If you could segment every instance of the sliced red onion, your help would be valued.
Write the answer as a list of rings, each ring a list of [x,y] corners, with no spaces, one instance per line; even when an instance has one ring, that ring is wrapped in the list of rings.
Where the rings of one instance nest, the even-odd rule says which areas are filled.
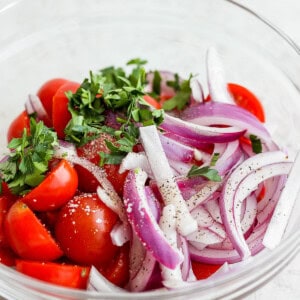
[[[191,168],[191,164],[189,164],[174,160],[170,160],[170,158],[168,161],[170,166],[173,171],[174,176],[178,176],[182,175],[186,176],[186,175],[189,171]]]
[[[140,135],[141,141],[146,153],[149,162],[159,190],[166,205],[170,204],[174,204],[176,208],[177,226],[178,231],[184,236],[196,230],[197,228],[197,224],[190,214],[187,206],[184,200],[176,182],[174,178],[170,167],[164,151],[161,144],[157,130],[156,126],[149,126],[145,127],[140,127]]]
[[[192,233],[187,236],[187,240],[190,241],[200,243],[206,245],[210,245],[222,242],[224,239],[210,230],[206,228],[199,228],[197,231]]]
[[[206,201],[218,190],[221,185],[221,182],[217,182],[209,181],[207,183],[203,184],[201,188],[199,188],[197,192],[186,201],[186,204],[188,208],[190,211],[192,210],[200,204],[205,202]],[[216,196],[218,195],[217,193]]]
[[[184,260],[181,266],[181,272],[183,281],[195,281],[197,280],[194,274],[191,266],[191,262],[189,253],[188,244],[186,239],[180,236],[179,238],[180,244],[180,248],[183,254],[184,258]]]
[[[47,113],[41,101],[37,95],[29,94],[28,99],[25,104],[25,108],[28,114],[36,113],[38,120],[50,120],[50,118]]]
[[[223,223],[226,229],[228,236],[236,249],[243,259],[250,255],[249,249],[246,243],[242,232],[240,220],[241,208],[241,203],[249,193],[254,190],[257,184],[271,176],[274,176],[272,172],[282,172],[281,169],[286,162],[290,166],[287,155],[279,150],[275,152],[271,152],[261,153],[249,158],[236,168],[228,178],[222,191],[222,194],[220,200],[220,205]],[[268,166],[273,164],[277,164],[272,168]]]
[[[219,223],[222,223],[221,213],[220,210],[218,197],[213,197],[204,203],[205,207],[208,211],[214,220]]]
[[[131,231],[129,226],[126,225],[128,225],[126,221],[126,223],[121,222],[117,222],[113,228],[110,233],[111,239],[113,244],[117,246],[123,246],[126,242],[130,240],[131,236]]]
[[[207,76],[209,92],[211,99],[214,101],[233,104],[234,100],[228,90],[227,83],[225,79],[223,66],[221,60],[217,51],[215,47],[210,47],[207,52],[206,62],[207,70]]]
[[[147,177],[146,173],[139,169],[134,170],[136,171],[129,171],[124,186],[124,202],[129,221],[137,235],[145,245],[146,249],[154,256],[157,261],[171,269],[175,269],[182,261],[182,255],[177,248],[172,247],[164,235],[164,234],[158,225],[149,207],[146,197],[144,188]]]
[[[177,248],[177,243],[176,220],[176,209],[174,205],[170,204],[164,207],[162,211],[162,215],[159,222],[159,225],[168,241],[173,248]],[[181,282],[183,279],[182,280],[181,266],[177,265],[175,269],[171,269],[162,264],[160,264],[161,272],[163,281],[163,285],[165,281]]]
[[[145,186],[145,194],[147,202],[152,213],[156,221],[158,222],[161,216],[161,206],[159,202],[150,186]]]
[[[196,140],[209,143],[228,142],[233,141],[244,135],[246,129],[242,129],[235,127],[228,127],[224,128],[216,127],[205,126],[186,121],[172,116],[168,114],[165,114],[164,122],[159,126],[167,132],[171,132],[189,139]]]
[[[192,106],[194,102],[198,103],[202,103],[204,100],[204,94],[202,86],[198,78],[194,77],[190,79],[191,97]]]
[[[131,170],[136,168],[140,168],[144,170],[148,175],[149,177],[153,178],[153,175],[147,158],[144,152],[134,153],[136,152],[129,152],[122,161],[119,169],[119,173],[123,173],[127,170]]]
[[[291,170],[288,176],[288,179],[278,201],[264,237],[263,244],[270,249],[272,249],[277,246],[280,242],[284,234],[287,225],[295,202],[298,195],[299,187],[299,182],[298,177],[300,170],[300,158],[298,153]]]
[[[257,201],[255,196],[253,195],[251,195],[247,197],[245,202],[246,204],[245,210],[241,223],[241,228],[244,235],[244,236],[248,234],[248,233],[252,228],[256,219],[257,211]]]
[[[87,290],[91,291],[106,292],[123,293],[127,291],[125,290],[120,288],[112,283],[108,280],[93,266],[92,266],[90,270],[88,283]]]
[[[252,134],[257,136],[265,141],[271,142],[271,138],[269,133],[265,127],[257,118],[247,111],[242,108],[235,105],[211,101],[207,103],[198,105],[185,109],[181,115],[182,118],[187,121],[204,126],[218,125],[223,124],[221,125],[233,126],[237,128],[247,130],[247,135]]]
[[[214,221],[209,212],[203,206],[199,205],[196,208],[191,211],[191,214],[193,217],[197,222],[198,226],[202,227],[206,227],[206,228],[212,225],[213,225]]]
[[[227,235],[224,227],[223,224],[222,224],[218,222],[214,221],[214,223],[208,227],[209,230],[220,237],[220,238],[224,240],[225,239]]]

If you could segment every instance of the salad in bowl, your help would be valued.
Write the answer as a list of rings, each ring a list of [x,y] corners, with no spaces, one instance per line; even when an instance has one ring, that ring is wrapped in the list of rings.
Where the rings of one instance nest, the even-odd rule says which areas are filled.
[[[19,272],[46,282],[70,288],[119,293],[170,290],[188,287],[200,282],[206,284],[238,267],[266,248],[272,249],[279,244],[286,228],[297,194],[296,181],[299,164],[297,154],[277,145],[264,125],[265,115],[261,102],[251,91],[237,83],[227,83],[219,54],[213,46],[207,50],[206,64],[209,94],[205,95],[199,78],[192,74],[187,78],[182,78],[175,72],[145,69],[147,61],[139,58],[130,60],[127,64],[128,71],[120,67],[108,67],[89,74],[81,83],[62,78],[49,79],[35,93],[29,95],[23,110],[11,123],[7,132],[8,154],[3,157],[0,164],[2,190],[1,195],[1,259],[3,263],[13,267]]]

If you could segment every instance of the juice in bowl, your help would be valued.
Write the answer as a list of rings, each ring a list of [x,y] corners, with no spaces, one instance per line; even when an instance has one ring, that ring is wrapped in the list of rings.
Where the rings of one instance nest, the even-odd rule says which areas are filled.
[[[17,270],[1,266],[3,297],[10,299],[25,297],[35,298],[109,299],[202,297],[206,299],[243,296],[269,280],[294,256],[298,249],[296,200],[297,186],[293,180],[297,172],[298,109],[297,51],[281,36],[250,13],[228,1],[211,1],[198,4],[199,11],[192,10],[193,1],[179,10],[176,2],[157,3],[120,2],[98,3],[83,8],[79,2],[66,10],[68,3],[61,1],[56,14],[26,1],[22,1],[3,11],[3,22],[12,22],[22,11],[31,22],[3,37],[4,46],[0,53],[2,69],[6,71],[2,88],[7,96],[7,106],[2,111],[5,126],[2,131],[3,153],[7,153],[7,131],[11,150],[10,156],[2,160],[3,179],[18,196],[4,195],[9,199],[3,225],[7,245],[16,260],[13,264]],[[254,28],[268,35],[273,46],[272,52],[254,35]],[[242,20],[248,37],[223,19],[225,15],[238,22]],[[37,8],[40,14],[34,18],[29,17]],[[49,284],[31,277],[66,286]],[[284,226],[287,220],[281,216],[289,216],[288,228]],[[43,238],[41,244],[35,233]],[[20,179],[26,172],[26,180]]]

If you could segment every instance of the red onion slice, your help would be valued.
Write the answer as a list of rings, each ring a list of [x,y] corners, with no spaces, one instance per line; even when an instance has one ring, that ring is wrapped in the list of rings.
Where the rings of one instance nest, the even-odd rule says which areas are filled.
[[[164,201],[166,205],[171,204],[175,205],[176,209],[177,225],[177,230],[184,236],[196,230],[197,228],[197,224],[190,214],[187,206],[181,194],[170,167],[164,151],[160,141],[156,126],[149,126],[145,127],[140,127],[140,136],[142,144],[144,148],[159,190]]]
[[[204,94],[202,86],[198,78],[194,77],[190,79],[191,97],[191,103],[193,106],[194,102],[196,103],[202,103],[204,100]]]
[[[207,68],[207,76],[209,92],[211,99],[215,101],[234,104],[234,99],[228,91],[227,83],[225,80],[224,71],[222,63],[216,48],[210,47],[207,52],[206,64]]]
[[[275,210],[269,224],[263,241],[263,245],[271,249],[277,246],[280,242],[284,234],[287,225],[295,202],[298,195],[299,187],[299,182],[298,177],[300,170],[300,158],[298,153],[293,166],[289,174],[288,179],[284,188],[277,203]]]
[[[25,108],[28,114],[36,113],[37,117],[38,120],[42,120],[45,121],[45,120],[49,121],[50,119],[50,118],[45,109],[41,101],[38,96],[31,94],[29,94],[28,99],[25,104]]]
[[[167,132],[171,132],[178,135],[182,137],[194,140],[199,140],[202,142],[213,143],[224,142],[228,142],[233,141],[244,135],[246,129],[242,129],[235,127],[225,127],[227,128],[213,127],[205,126],[186,121],[172,116],[168,114],[165,114],[164,122],[159,126]]]
[[[137,235],[145,245],[146,249],[154,256],[157,261],[171,269],[175,269],[182,261],[182,254],[168,242],[159,226],[158,225],[151,211],[146,198],[144,187],[147,177],[146,173],[139,169],[134,170],[136,171],[129,171],[124,187],[124,202],[129,221]]]

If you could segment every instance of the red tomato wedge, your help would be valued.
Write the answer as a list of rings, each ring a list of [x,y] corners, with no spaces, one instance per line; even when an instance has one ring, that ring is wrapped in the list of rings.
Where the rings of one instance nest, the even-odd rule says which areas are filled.
[[[80,289],[86,289],[89,276],[90,269],[89,267],[85,267],[73,265],[61,264],[50,262],[40,262],[21,260],[16,260],[16,270],[22,273],[40,280],[50,283],[55,284],[66,287]]]
[[[205,279],[209,277],[217,271],[221,266],[222,265],[214,265],[202,263],[194,261],[192,261],[192,268],[197,280]]]
[[[116,214],[107,207],[99,198],[96,194],[83,194],[75,197],[62,208],[57,219],[55,229],[55,235],[66,256],[74,262],[79,264],[100,266],[108,264],[115,255],[117,251],[117,247],[112,244],[110,233],[118,218]]]
[[[9,266],[15,266],[16,255],[15,254],[9,247],[0,247],[0,263]]]
[[[75,93],[80,86],[80,84],[78,83],[69,81],[61,86],[60,87],[56,92],[53,97],[52,116],[53,126],[57,134],[60,139],[63,139],[65,136],[64,130],[66,126],[71,118],[71,114],[68,110],[68,98],[67,98],[65,93],[69,91],[73,93]]]
[[[9,142],[14,138],[18,138],[22,137],[24,129],[25,128],[27,129],[27,133],[31,132],[30,131],[30,120],[28,115],[26,111],[24,111],[16,117],[12,122],[9,127],[7,133],[7,141]]]
[[[64,84],[68,82],[68,80],[61,78],[54,78],[44,83],[40,88],[37,93],[37,95],[40,99],[48,115],[51,120],[44,120],[46,126],[51,127],[52,125],[52,115],[53,97],[59,88]]]
[[[161,109],[162,107],[160,103],[155,99],[149,95],[147,94],[143,96],[144,100],[149,104],[156,109]]]
[[[4,223],[5,231],[10,246],[15,253],[22,258],[27,259],[41,261],[51,261],[61,257],[63,253],[48,231],[38,219],[29,207],[23,201],[18,201],[12,205],[12,206],[8,212]]]
[[[75,169],[71,166],[69,162],[63,159],[59,163],[49,174],[40,185],[39,185],[26,195],[22,200],[32,209],[38,211],[42,211],[55,210],[63,205],[74,196],[77,190],[78,184],[78,177]]]
[[[265,122],[265,115],[263,107],[260,101],[251,91],[244,87],[240,85],[233,83],[229,83],[228,85],[228,89],[229,91],[232,95],[236,104],[241,107],[247,110],[257,117],[261,122]],[[205,100],[205,101],[209,101],[211,100],[210,95],[208,95]]]

